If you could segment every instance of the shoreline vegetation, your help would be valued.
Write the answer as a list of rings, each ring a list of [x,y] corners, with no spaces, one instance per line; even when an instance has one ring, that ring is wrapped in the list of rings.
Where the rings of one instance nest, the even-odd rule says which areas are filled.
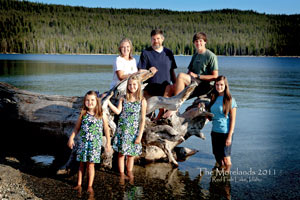
[[[0,53],[49,54],[117,54],[119,41],[124,37],[128,37],[133,41],[136,55],[150,45],[150,31],[155,28],[161,28],[165,33],[166,39],[164,44],[177,55],[191,55],[195,52],[192,42],[192,37],[195,32],[202,31],[208,34],[207,47],[217,55],[244,56],[300,56],[300,39],[297,35],[300,30],[300,14],[292,15],[277,15],[263,14],[252,11],[243,11],[232,9],[215,10],[199,12],[183,12],[157,9],[153,10],[147,9],[120,9],[75,7],[58,5],[53,5],[12,0],[0,0]]]
[[[113,54],[115,53],[107,54],[100,54],[102,53],[97,54],[93,54],[85,53],[87,54],[79,53],[64,53],[66,54],[60,53],[31,53],[27,54],[21,53],[1,53],[0,51],[0,56],[1,54],[4,55],[77,55],[81,56],[79,55],[87,56],[85,55],[98,56],[119,56],[119,54]],[[228,56],[235,57],[270,57],[287,58],[300,58],[300,54],[299,56],[280,56],[276,55],[272,56],[268,55],[216,55],[219,57],[224,57]],[[178,54],[180,55],[173,54],[176,56],[191,56],[193,55],[188,55]],[[140,56],[140,54],[135,54],[132,56]]]

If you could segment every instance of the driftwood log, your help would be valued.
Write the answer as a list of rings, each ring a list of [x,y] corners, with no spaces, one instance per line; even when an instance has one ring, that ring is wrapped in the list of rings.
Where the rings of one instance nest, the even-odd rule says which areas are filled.
[[[2,137],[7,132],[14,132],[7,138],[7,146],[14,145],[13,141],[20,139],[17,145],[33,140],[42,147],[56,148],[60,145],[66,145],[66,141],[73,129],[82,105],[83,97],[69,97],[58,95],[44,95],[23,90],[14,87],[8,84],[0,82],[0,116],[1,123],[5,128],[5,133],[1,133]],[[178,160],[182,160],[198,151],[177,146],[193,135],[203,139],[205,138],[201,131],[207,121],[207,116],[212,116],[212,114],[206,111],[206,106],[209,101],[204,98],[198,98],[186,111],[181,114],[177,112],[176,114],[167,119],[163,119],[153,122],[147,116],[145,129],[142,141],[143,147],[143,153],[138,159],[148,161],[154,161],[161,160],[170,162],[176,166],[178,165]],[[152,97],[147,100],[147,114],[158,108],[164,108],[168,110],[178,110],[184,101],[186,100],[197,85],[198,84],[194,81],[177,96],[171,98],[157,97]],[[114,115],[110,111],[107,105],[107,100],[111,99],[112,102],[116,102],[119,98],[125,94],[127,80],[119,83],[116,87],[112,88],[102,100],[102,105],[104,113],[108,115],[111,132],[112,137],[116,129],[116,125],[113,119]],[[141,81],[144,81],[153,76],[149,71],[138,73]],[[104,165],[111,167],[112,163],[112,155],[104,154]],[[29,134],[24,132],[31,132]]]

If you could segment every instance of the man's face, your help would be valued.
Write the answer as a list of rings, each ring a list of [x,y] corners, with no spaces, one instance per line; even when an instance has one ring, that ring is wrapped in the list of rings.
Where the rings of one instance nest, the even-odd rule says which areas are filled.
[[[164,40],[164,38],[161,34],[157,34],[151,37],[151,44],[153,49],[158,49],[163,46],[162,45],[162,44]]]

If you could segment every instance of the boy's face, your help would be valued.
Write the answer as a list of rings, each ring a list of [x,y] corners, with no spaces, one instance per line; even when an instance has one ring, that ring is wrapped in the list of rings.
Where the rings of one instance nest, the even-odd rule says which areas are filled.
[[[194,41],[194,46],[195,44],[196,49],[200,50],[204,48],[205,48],[206,43],[203,39],[199,39]]]

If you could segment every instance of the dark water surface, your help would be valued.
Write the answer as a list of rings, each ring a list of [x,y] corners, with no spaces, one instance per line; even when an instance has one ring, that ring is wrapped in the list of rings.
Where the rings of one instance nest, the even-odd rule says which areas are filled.
[[[173,169],[170,165],[158,163],[147,166],[136,166],[134,184],[130,184],[127,180],[124,186],[119,184],[118,175],[114,172],[97,171],[95,183],[95,190],[100,190],[94,194],[97,200],[103,192],[107,192],[103,197],[113,196],[118,199],[223,199],[230,197],[234,199],[300,199],[300,155],[299,151],[300,133],[300,58],[246,57],[219,57],[219,73],[228,77],[231,91],[238,104],[237,117],[232,153],[232,174],[225,183],[220,177],[212,176],[212,169],[214,165],[214,158],[212,154],[210,136],[211,124],[207,124],[203,131],[207,139],[203,140],[195,137],[191,137],[181,145],[199,150],[199,152],[184,162],[179,162],[179,169]],[[102,92],[108,90],[112,76],[112,68],[111,64],[116,56],[112,55],[2,55],[0,57],[0,81],[8,83],[20,88],[44,94],[56,94],[70,96],[83,96],[86,91],[93,89]],[[66,189],[65,193],[70,198],[77,198],[77,194],[67,189],[76,184],[76,176],[64,179],[49,178],[50,182],[45,188],[50,191],[56,191],[57,184]],[[191,58],[190,56],[175,56],[178,67],[175,73],[186,72],[186,68]],[[188,101],[182,106],[182,110],[192,102]],[[37,178],[37,182],[47,182],[43,179]]]

